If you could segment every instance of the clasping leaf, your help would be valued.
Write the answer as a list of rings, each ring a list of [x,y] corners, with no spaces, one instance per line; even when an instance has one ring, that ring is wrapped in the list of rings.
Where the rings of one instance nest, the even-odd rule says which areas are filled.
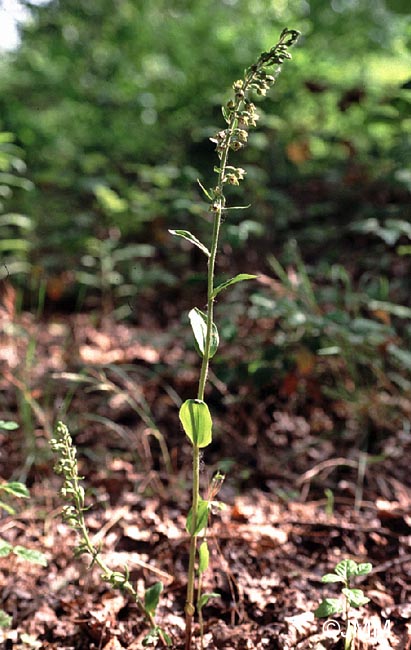
[[[204,401],[196,399],[189,399],[184,402],[179,411],[179,417],[185,432],[193,445],[200,447],[206,447],[211,443],[212,437],[212,421],[210,412],[208,406]]]
[[[160,595],[163,589],[163,585],[161,582],[157,582],[145,591],[144,598],[144,605],[145,611],[149,614],[154,614],[157,608],[159,601]]]
[[[200,575],[204,573],[208,568],[209,564],[209,551],[208,547],[207,542],[205,539],[201,544],[199,548],[199,562],[198,571]]]
[[[198,535],[207,525],[208,519],[209,505],[209,501],[200,498],[198,502],[197,510],[197,514],[195,523],[195,527],[193,529],[193,520],[192,507],[187,515],[186,528],[187,532],[191,535]]]
[[[200,356],[203,357],[205,352],[207,328],[207,315],[198,308],[193,308],[189,313],[189,318],[195,339],[196,348]],[[218,348],[219,342],[219,334],[216,326],[213,321],[211,328],[211,337],[209,355],[210,360],[214,356]]]

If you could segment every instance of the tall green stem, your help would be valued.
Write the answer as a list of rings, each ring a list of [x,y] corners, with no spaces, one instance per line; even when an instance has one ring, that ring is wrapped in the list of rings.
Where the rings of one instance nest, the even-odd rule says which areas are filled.
[[[229,102],[223,112],[228,128],[220,132],[213,141],[217,143],[217,150],[220,161],[217,184],[209,196],[211,203],[210,210],[214,216],[210,251],[208,260],[206,330],[198,388],[197,399],[203,402],[204,398],[210,360],[213,329],[214,281],[215,265],[223,212],[225,208],[224,184],[239,185],[238,181],[243,178],[244,170],[227,166],[230,149],[238,150],[246,144],[248,136],[248,128],[255,125],[257,117],[254,105],[245,97],[252,87],[261,95],[274,83],[284,59],[291,58],[286,49],[298,39],[299,31],[284,29],[278,43],[268,52],[263,53],[255,64],[248,69],[243,80],[234,84],[235,95],[233,100]],[[188,578],[185,612],[186,616],[186,633],[185,650],[191,650],[192,626],[194,612],[195,570],[197,551],[197,523],[199,499],[199,483],[200,449],[198,444],[193,444],[192,489],[192,498]],[[264,67],[277,65],[274,76],[265,74]]]
[[[214,300],[213,296],[215,263],[222,217],[223,203],[223,180],[228,157],[230,138],[222,162],[217,187],[221,196],[218,208],[214,215],[213,232],[209,259],[208,263],[207,286],[207,323],[205,347],[201,367],[197,396],[198,400],[204,400],[204,396],[209,366],[212,329]],[[186,617],[186,650],[191,650],[192,624],[195,609],[194,604],[195,564],[197,552],[197,534],[193,532],[190,539],[189,560],[186,605],[185,609]],[[192,488],[192,530],[196,531],[196,525],[199,495],[199,485],[200,479],[199,474],[200,456],[199,447],[194,444],[193,449]],[[234,118],[230,125],[232,133],[235,127]]]

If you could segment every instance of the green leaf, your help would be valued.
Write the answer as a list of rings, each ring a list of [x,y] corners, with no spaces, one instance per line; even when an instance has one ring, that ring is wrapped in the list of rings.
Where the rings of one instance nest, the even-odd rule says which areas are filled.
[[[0,508],[7,512],[10,515],[14,515],[16,511],[15,510],[12,506],[2,501],[0,501]]]
[[[18,498],[29,498],[30,496],[29,492],[27,488],[23,483],[19,482],[9,482],[4,484],[0,485],[0,490],[12,495]]]
[[[371,572],[372,570],[372,564],[370,563],[361,563],[357,565],[356,575],[360,576],[361,575],[365,575]]]
[[[4,610],[0,610],[0,627],[4,628],[12,626],[11,625],[12,621],[12,617],[7,614]]]
[[[145,636],[142,641],[142,645],[143,647],[147,647],[151,645],[153,645],[158,642],[159,637],[159,633],[158,628],[151,628],[147,634]]]
[[[47,566],[47,559],[45,555],[39,551],[28,549],[22,546],[18,545],[13,548],[13,553],[19,557],[31,563],[38,564],[42,566]]]
[[[172,645],[172,641],[170,636],[159,626],[154,626],[156,627],[151,628],[147,634],[144,638],[142,642],[142,646],[145,647],[156,644],[161,636],[163,640],[164,640],[168,648]]]
[[[214,289],[212,294],[212,298],[215,298],[221,291],[225,289],[231,285],[242,281],[254,279],[258,276],[244,273],[238,275],[224,282]]]
[[[25,240],[15,238],[17,239],[2,239],[0,242],[0,251],[6,251],[10,250],[17,251],[22,251],[26,252],[29,251],[31,245],[30,241]]]
[[[200,187],[207,198],[211,201],[213,201],[213,197],[207,189],[206,191],[206,189],[198,178],[197,177],[197,182]]]
[[[358,608],[364,605],[369,602],[369,598],[364,596],[364,592],[360,589],[355,589],[345,588],[341,591],[346,597],[350,605],[356,608]]]
[[[204,573],[208,568],[209,564],[209,551],[208,547],[207,542],[205,539],[201,544],[199,548],[199,564],[198,571],[200,575]]]
[[[389,10],[394,13],[409,16],[410,6],[408,0],[385,0],[386,5]]]
[[[163,589],[163,585],[161,582],[157,582],[145,591],[144,598],[144,605],[145,611],[149,614],[154,614],[157,608],[159,601],[160,595]]]
[[[391,343],[387,346],[387,350],[398,363],[406,369],[411,370],[411,352],[407,351],[400,348],[396,345]]]
[[[15,422],[11,421],[8,421],[0,420],[0,429],[6,430],[9,431],[17,429],[19,425]]]
[[[13,546],[5,540],[1,538],[0,539],[0,558],[5,557],[7,557],[13,550]]]
[[[336,565],[335,569],[335,573],[343,578],[344,582],[348,580],[352,577],[356,575],[357,567],[357,563],[352,560],[345,559]]]
[[[211,598],[216,598],[222,596],[218,593],[214,592],[210,592],[210,593],[202,593],[198,602],[198,609],[201,610],[208,602]]]
[[[210,445],[212,438],[212,421],[210,412],[208,406],[204,401],[196,399],[189,399],[184,402],[179,411],[179,418],[183,426],[185,432],[192,444],[201,448]]]
[[[343,606],[342,602],[338,599],[332,598],[326,598],[319,605],[314,612],[315,617],[320,618],[325,618],[334,614],[343,612]]]
[[[240,210],[247,209],[251,207],[251,204],[247,204],[249,205],[241,206],[236,206],[224,207],[221,209],[225,211],[234,210]]]
[[[31,634],[23,633],[20,636],[20,641],[26,646],[32,650],[36,650],[40,649],[43,645],[41,641],[38,641],[36,636]]]
[[[189,317],[195,340],[197,351],[202,358],[204,355],[206,344],[207,322],[207,315],[196,307],[189,311]],[[218,348],[219,342],[219,334],[216,325],[212,322],[209,358],[211,359],[215,354]]]
[[[231,114],[229,110],[224,106],[222,106],[222,112],[224,119],[228,125],[229,123],[230,125],[231,118]]]
[[[180,237],[188,241],[196,246],[208,257],[210,257],[210,253],[206,246],[201,243],[190,231],[186,230],[169,230],[169,234]]]
[[[191,535],[198,535],[207,525],[208,519],[209,505],[210,505],[208,500],[199,499],[197,510],[197,513],[195,529],[193,529],[193,524],[192,509],[191,507],[187,517],[186,528],[187,532]]]
[[[387,301],[374,300],[367,300],[367,306],[370,310],[375,311],[381,310],[389,313],[400,318],[411,318],[411,308],[406,306],[388,302]]]
[[[161,633],[162,636],[168,647],[170,647],[172,644],[172,640],[169,634],[160,628],[158,628]]]
[[[322,576],[321,581],[324,583],[343,582],[345,582],[345,580],[341,577],[335,574],[330,573],[332,574],[326,574]]]
[[[23,229],[30,230],[33,228],[33,223],[32,219],[24,215],[16,213],[8,213],[0,216],[0,226],[7,226],[11,225],[16,226]]]

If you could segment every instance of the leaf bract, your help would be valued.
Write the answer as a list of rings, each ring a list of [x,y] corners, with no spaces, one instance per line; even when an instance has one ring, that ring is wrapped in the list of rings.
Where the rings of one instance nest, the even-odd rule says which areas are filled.
[[[198,604],[198,609],[201,610],[208,602],[211,598],[216,598],[222,596],[218,593],[214,592],[209,592],[211,593],[203,593],[200,597]]]
[[[241,273],[230,279],[222,283],[214,289],[212,294],[212,298],[215,298],[221,291],[234,284],[242,281],[255,279],[257,277],[256,275]]]
[[[201,544],[199,548],[199,566],[198,568],[199,574],[203,574],[208,568],[209,564],[209,552],[208,545],[206,540],[204,540]]]
[[[169,230],[169,234],[180,237],[188,241],[199,248],[207,257],[210,257],[210,252],[206,246],[199,240],[188,230]]]

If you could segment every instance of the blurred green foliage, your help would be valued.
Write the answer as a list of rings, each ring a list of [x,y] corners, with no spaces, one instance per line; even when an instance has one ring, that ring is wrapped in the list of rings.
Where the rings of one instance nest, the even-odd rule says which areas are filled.
[[[207,138],[223,123],[219,108],[232,82],[263,48],[269,48],[284,25],[302,30],[301,46],[295,49],[293,67],[278,85],[241,162],[249,174],[245,198],[237,195],[235,201],[253,197],[253,207],[244,214],[231,213],[224,234],[231,249],[242,248],[250,237],[263,242],[268,251],[294,235],[306,253],[328,255],[332,263],[341,262],[335,249],[342,234],[349,243],[357,225],[373,218],[383,231],[386,219],[408,221],[409,212],[404,212],[411,187],[411,78],[411,18],[404,0],[199,0],[194,4],[183,0],[118,0],[51,0],[40,5],[23,0],[32,17],[22,28],[20,47],[4,56],[0,68],[0,129],[16,134],[16,144],[26,152],[30,180],[36,188],[30,193],[15,193],[15,210],[27,215],[37,236],[30,243],[38,274],[54,280],[71,268],[79,285],[108,296],[117,284],[125,284],[128,301],[133,280],[129,272],[117,269],[135,244],[155,245],[157,253],[150,256],[149,266],[176,249],[167,238],[167,226],[186,227],[193,213],[202,213],[203,206],[195,179],[199,175],[206,184],[214,149]],[[103,257],[111,268],[102,275]],[[144,269],[148,271],[147,256],[142,255]],[[160,273],[151,276],[156,283]]]
[[[33,191],[33,183],[25,178],[26,166],[22,158],[23,151],[15,144],[13,134],[6,132],[0,132],[0,253],[1,257],[0,274],[0,280],[11,276],[18,281],[26,280],[31,270],[31,252],[34,245],[33,228],[33,222],[30,217],[8,209],[12,201],[16,189],[27,191]]]
[[[146,291],[175,306],[186,260],[186,250],[167,233],[168,228],[189,229],[195,216],[195,235],[206,242],[208,214],[196,178],[207,187],[213,182],[214,147],[207,139],[223,126],[220,105],[226,101],[231,84],[263,49],[269,49],[284,26],[301,30],[302,36],[293,53],[293,61],[260,111],[261,118],[238,162],[247,172],[247,183],[227,198],[237,205],[252,203],[250,210],[229,212],[222,232],[221,281],[235,274],[239,260],[246,254],[249,272],[265,273],[271,284],[248,283],[247,289],[236,287],[223,298],[236,319],[222,320],[222,337],[229,347],[236,339],[236,352],[227,360],[224,347],[216,362],[219,378],[231,386],[249,380],[249,399],[256,403],[264,392],[297,401],[300,395],[317,405],[318,392],[327,399],[351,403],[360,430],[378,419],[378,427],[403,426],[392,416],[391,403],[410,391],[411,153],[411,14],[408,0],[68,0],[37,3],[21,0],[31,11],[31,20],[22,26],[20,47],[1,56],[0,74],[0,280],[10,277],[24,288],[55,302],[67,299],[69,309],[97,307],[101,313],[138,319],[143,310],[137,299]],[[257,335],[251,338],[252,350],[239,342],[245,315],[256,321]],[[195,252],[190,252],[191,277],[183,279],[195,293],[202,271]],[[238,299],[238,291],[251,291],[250,304]],[[43,304],[42,299],[33,297],[28,304]],[[164,309],[167,318],[176,312]]]

